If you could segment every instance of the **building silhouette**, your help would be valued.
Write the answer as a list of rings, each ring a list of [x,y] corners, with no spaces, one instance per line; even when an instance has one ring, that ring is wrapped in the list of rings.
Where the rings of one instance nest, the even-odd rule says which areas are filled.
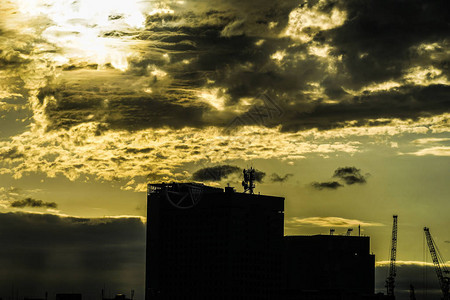
[[[104,297],[104,293],[102,289],[102,300],[133,300],[133,295],[134,291],[132,291],[132,294],[131,299],[126,297],[126,295],[124,294],[117,294],[113,297],[115,298],[108,298]]]
[[[55,299],[58,300],[82,300],[82,294],[76,293],[57,293]]]
[[[312,236],[284,236],[284,264],[285,268],[284,275],[285,290],[283,299],[300,299],[331,299],[372,299],[374,291],[375,256],[370,254],[370,238],[365,236],[316,235]]]
[[[195,183],[148,184],[146,276],[146,299],[313,299],[372,299],[374,291],[374,256],[369,253],[369,237],[333,236],[284,236],[284,198],[262,195],[239,193],[230,187],[223,189]]]

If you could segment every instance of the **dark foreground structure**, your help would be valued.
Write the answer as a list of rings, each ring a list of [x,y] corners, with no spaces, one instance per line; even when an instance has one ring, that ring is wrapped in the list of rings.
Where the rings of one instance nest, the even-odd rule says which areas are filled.
[[[374,255],[370,254],[369,237],[336,236],[284,236],[284,198],[235,192],[233,188],[228,187],[224,190],[195,183],[173,183],[169,184],[149,184],[148,189],[148,204],[146,282],[146,299],[328,299],[377,299],[374,295]]]

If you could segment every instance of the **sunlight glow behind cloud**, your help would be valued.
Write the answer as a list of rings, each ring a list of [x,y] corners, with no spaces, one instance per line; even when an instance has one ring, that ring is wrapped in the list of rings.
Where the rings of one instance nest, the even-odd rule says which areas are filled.
[[[130,53],[129,42],[125,39],[117,39],[104,36],[109,32],[132,32],[137,29],[143,28],[145,19],[145,10],[149,8],[144,7],[140,1],[127,1],[113,0],[91,1],[84,0],[76,1],[67,1],[48,0],[44,1],[18,1],[19,11],[27,18],[46,18],[49,26],[43,31],[42,36],[61,49],[67,62],[83,60],[92,63],[104,64],[109,63],[117,69],[126,70],[127,66],[127,57]]]
[[[293,38],[298,39],[303,42],[308,42],[312,40],[311,32],[331,29],[340,26],[345,22],[347,15],[345,11],[341,11],[335,6],[328,14],[320,10],[323,6],[327,5],[327,1],[320,0],[314,7],[309,7],[309,4],[304,4],[300,7],[292,11],[289,16],[289,22],[284,34]]]

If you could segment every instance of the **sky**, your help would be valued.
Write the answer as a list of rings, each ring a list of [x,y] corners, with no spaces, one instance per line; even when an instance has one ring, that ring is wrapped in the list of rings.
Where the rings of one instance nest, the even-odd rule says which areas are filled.
[[[450,259],[449,211],[450,101],[450,24],[446,1],[355,0],[339,1],[244,0],[160,0],[96,0],[0,0],[0,216],[2,244],[17,245],[1,249],[2,257],[16,262],[0,273],[5,279],[0,296],[10,296],[14,283],[31,296],[44,292],[44,286],[57,286],[59,272],[74,271],[65,289],[82,286],[92,294],[105,286],[127,294],[134,288],[138,298],[142,296],[144,235],[146,211],[146,184],[152,182],[193,181],[223,187],[229,184],[241,192],[241,169],[252,166],[258,170],[257,193],[285,197],[285,234],[328,234],[331,227],[340,235],[352,227],[354,236],[361,224],[361,234],[371,236],[371,249],[377,260],[377,290],[383,291],[389,254],[393,213],[399,215],[398,260],[404,271],[398,289],[407,292],[410,283],[423,287],[425,270],[433,272],[423,239],[423,227],[428,226],[444,258]],[[25,280],[29,274],[43,279],[31,286]],[[437,280],[431,272],[427,286],[437,288]],[[86,280],[87,273],[99,280]],[[91,258],[99,257],[97,266]]]

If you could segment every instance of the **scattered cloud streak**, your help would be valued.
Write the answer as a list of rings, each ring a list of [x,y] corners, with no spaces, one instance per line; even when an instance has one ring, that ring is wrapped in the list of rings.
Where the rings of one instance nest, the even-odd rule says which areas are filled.
[[[336,181],[331,181],[327,182],[314,182],[310,184],[316,189],[321,190],[326,189],[330,189],[334,190],[340,187],[343,187],[343,185]]]
[[[286,182],[289,178],[293,176],[293,174],[289,173],[288,173],[283,176],[281,176],[276,173],[272,173],[270,178],[271,182],[280,182],[278,183]]]
[[[231,135],[215,128],[201,129],[186,128],[175,131],[170,129],[150,130],[142,130],[131,134],[126,131],[108,130],[98,135],[99,125],[95,123],[77,125],[68,130],[45,132],[39,131],[25,133],[14,138],[12,142],[0,142],[0,147],[24,149],[23,157],[15,159],[12,165],[4,161],[0,162],[8,167],[14,177],[19,178],[30,173],[41,172],[52,178],[60,174],[72,180],[87,176],[101,180],[134,179],[138,182],[140,176],[146,177],[150,175],[152,180],[188,180],[193,175],[176,170],[181,166],[205,160],[212,164],[221,164],[225,158],[229,160],[244,160],[277,158],[284,159],[294,159],[304,154],[353,153],[358,151],[359,143],[349,142],[344,143],[317,139],[309,143],[310,137],[289,133],[277,135],[278,130],[255,127],[243,129]]]
[[[412,142],[412,143],[421,145],[426,144],[437,144],[445,142],[450,142],[450,138],[423,138],[421,139],[417,139],[413,141]]]
[[[450,138],[440,137],[436,137],[432,138],[424,138],[413,140],[411,143],[417,147],[422,147],[414,152],[404,153],[405,154],[417,156],[444,156],[442,157],[450,156]]]
[[[417,151],[412,153],[408,153],[408,154],[416,156],[429,156],[427,155],[434,156],[441,156],[445,157],[450,156],[450,147],[442,146],[440,147],[433,147],[421,149]]]
[[[57,208],[57,203],[53,202],[45,202],[41,200],[37,200],[32,198],[26,198],[21,200],[16,200],[12,202],[11,202],[10,206],[16,208],[23,208],[27,207],[38,208],[44,207],[45,208]]]

